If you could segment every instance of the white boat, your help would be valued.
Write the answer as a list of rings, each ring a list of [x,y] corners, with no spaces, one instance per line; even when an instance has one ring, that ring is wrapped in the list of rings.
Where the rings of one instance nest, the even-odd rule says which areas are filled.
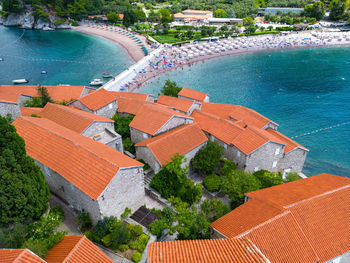
[[[102,75],[103,78],[113,78],[113,77],[110,73],[106,72],[103,72]]]
[[[26,79],[19,79],[11,81],[14,83],[12,84],[19,84],[28,83],[28,80]]]
[[[100,79],[95,79],[89,83],[91,84],[89,85],[94,86],[99,86],[103,84],[103,81]]]
[[[0,57],[0,61],[3,61],[3,58]]]
[[[47,74],[47,71],[41,71],[41,74]]]

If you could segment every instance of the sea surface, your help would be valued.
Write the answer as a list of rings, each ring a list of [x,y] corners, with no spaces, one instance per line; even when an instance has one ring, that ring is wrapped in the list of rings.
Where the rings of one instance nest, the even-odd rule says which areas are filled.
[[[97,77],[102,79],[101,72],[109,72],[114,75],[119,73],[128,68],[133,62],[125,50],[120,46],[108,40],[98,37],[91,36],[68,30],[47,32],[36,30],[27,30],[0,26],[0,58],[4,58],[0,63],[0,85],[8,84],[12,84],[12,80],[25,78],[29,80],[28,85],[44,84],[49,85],[65,84],[78,85],[88,85],[90,81]],[[41,71],[47,71],[49,74],[41,74]]]
[[[166,79],[176,81],[179,86],[183,86],[208,93],[212,102],[243,105],[255,110],[279,124],[278,130],[295,140],[310,150],[303,171],[308,176],[324,173],[330,173],[350,177],[350,47],[328,47],[264,52],[252,54],[246,54],[214,59],[192,65],[179,70],[167,73],[141,86],[140,92],[158,94]]]

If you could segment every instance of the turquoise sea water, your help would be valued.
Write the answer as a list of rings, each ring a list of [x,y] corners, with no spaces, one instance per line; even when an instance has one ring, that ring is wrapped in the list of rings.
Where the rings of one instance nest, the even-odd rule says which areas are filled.
[[[52,85],[58,84],[87,85],[93,78],[102,78],[101,72],[109,72],[115,74],[119,73],[130,66],[133,62],[122,47],[108,40],[101,38],[82,34],[68,30],[49,32],[11,28],[0,26],[0,57],[4,59],[0,64],[0,84],[11,84],[13,79],[18,79],[25,78],[29,80],[29,85],[43,84]],[[40,74],[42,70],[48,71],[47,75]]]
[[[350,121],[350,47],[333,47],[277,51],[240,55],[210,60],[203,63],[201,62],[189,67],[162,75],[143,86],[140,91],[149,93],[158,94],[160,88],[168,78],[183,86],[209,93],[211,102],[243,105],[251,108],[266,116],[279,124],[279,131],[291,137]],[[295,140],[310,150],[304,168],[304,173],[309,176],[324,172],[350,177],[350,124],[337,127],[295,138]]]

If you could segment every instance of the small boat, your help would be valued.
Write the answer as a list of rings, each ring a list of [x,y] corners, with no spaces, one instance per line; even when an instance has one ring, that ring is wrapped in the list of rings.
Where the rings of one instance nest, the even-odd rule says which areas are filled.
[[[41,74],[47,74],[47,71],[41,71]]]
[[[113,76],[108,72],[103,72],[102,74],[103,78],[112,78]]]
[[[12,84],[21,84],[30,82],[26,79],[19,79],[11,81],[14,83]]]
[[[3,58],[0,57],[0,61],[3,61]]]
[[[100,79],[95,79],[89,83],[91,84],[89,85],[94,86],[99,86],[103,84],[103,81]]]

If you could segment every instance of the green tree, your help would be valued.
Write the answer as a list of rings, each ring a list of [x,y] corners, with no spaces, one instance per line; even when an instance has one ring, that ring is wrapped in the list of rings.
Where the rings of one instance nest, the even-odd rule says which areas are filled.
[[[0,247],[3,248],[20,248],[25,241],[27,234],[26,228],[24,224],[17,223],[12,226],[13,227],[3,229],[0,233]]]
[[[281,172],[276,173],[265,170],[260,170],[253,173],[253,175],[259,180],[261,184],[261,188],[265,188],[281,184],[283,183],[283,180]]]
[[[313,17],[317,20],[321,20],[324,16],[325,14],[325,10],[324,3],[320,1],[317,1],[312,4],[309,4],[305,6],[304,11],[304,15],[309,17]]]
[[[329,7],[330,9],[330,13],[329,18],[334,21],[341,20],[343,17],[345,10],[346,5],[346,1],[344,0],[332,0],[330,3]]]
[[[129,26],[134,24],[137,20],[137,17],[135,13],[132,9],[128,9],[122,14],[124,14],[123,21],[123,25],[127,27],[129,27]]]
[[[2,3],[3,11],[5,11],[11,13],[19,13],[21,12],[23,8],[21,6],[21,2],[18,0],[3,0]]]
[[[201,205],[201,211],[205,217],[210,223],[213,222],[231,211],[229,205],[225,205],[221,200],[213,199],[205,199]]]
[[[142,22],[146,21],[146,14],[144,13],[142,9],[134,9],[134,12],[136,16],[136,21]]]
[[[159,13],[160,13],[161,18],[160,21],[162,24],[167,23],[165,24],[172,22],[173,20],[173,18],[169,10],[165,9],[160,9]]]
[[[152,23],[160,22],[160,15],[157,11],[157,13],[152,10],[151,10],[149,14],[148,15],[148,21]]]
[[[43,174],[39,166],[35,164],[33,159],[26,155],[24,140],[17,134],[14,126],[8,123],[6,118],[0,116],[0,215],[0,225],[7,225],[16,222],[20,222],[25,223],[39,218],[46,210],[48,206],[49,194],[49,189],[47,185]]]
[[[37,87],[38,95],[40,96],[36,97],[33,97],[32,99],[25,101],[24,106],[27,107],[38,107],[43,108],[48,102],[52,103],[53,101],[50,96],[46,87],[40,85]]]
[[[299,175],[297,174],[299,173],[288,173],[285,179],[284,180],[285,184],[286,183],[294,181],[299,180],[301,179]]]
[[[130,130],[129,126],[134,117],[134,115],[130,114],[130,115],[126,117],[118,115],[119,114],[114,114],[112,118],[112,119],[114,122],[114,128],[116,132],[122,136],[122,138],[125,138],[130,137]]]
[[[106,15],[108,20],[108,21],[116,23],[117,22],[121,19],[120,18],[118,14],[114,12],[111,12]]]
[[[203,184],[206,189],[211,192],[216,192],[220,190],[221,188],[222,182],[221,178],[217,175],[216,174],[212,174],[207,176],[203,179]]]
[[[191,164],[195,170],[199,171],[207,175],[211,174],[218,168],[220,161],[220,160],[224,153],[224,148],[219,145],[215,142],[208,141],[206,145],[201,149],[199,150],[195,156],[191,161]]]
[[[165,83],[161,90],[160,89],[161,94],[174,97],[177,97],[177,94],[181,91],[182,87],[177,86],[176,82],[174,80],[173,82],[168,79]]]
[[[247,17],[243,18],[243,25],[245,26],[249,26],[254,25],[254,20],[250,17]]]
[[[232,202],[232,207],[234,208],[244,203],[245,192],[246,193],[257,190],[261,188],[261,184],[259,180],[252,174],[237,169],[227,176],[223,177],[222,192],[228,194]]]
[[[228,14],[225,10],[221,9],[217,9],[214,13],[214,17],[221,18],[227,18],[228,16]]]

